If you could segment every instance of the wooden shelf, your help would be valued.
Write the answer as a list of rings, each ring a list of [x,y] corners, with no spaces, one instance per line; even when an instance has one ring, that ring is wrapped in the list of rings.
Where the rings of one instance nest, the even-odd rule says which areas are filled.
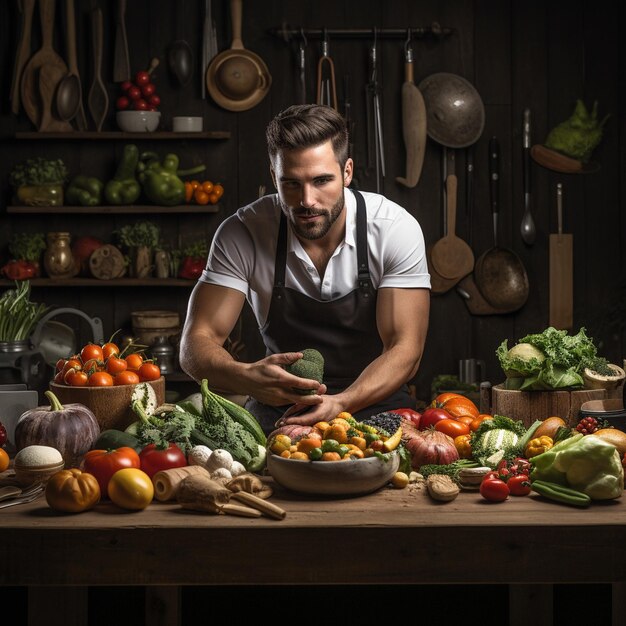
[[[102,280],[94,278],[78,278],[62,279],[40,278],[34,278],[29,280],[32,287],[46,287],[50,288],[59,287],[94,287],[98,288],[121,287],[183,287],[190,288],[194,286],[197,281],[177,278],[147,278],[143,279],[131,278],[122,278],[106,280]],[[0,280],[0,286],[14,287],[15,282],[11,280]]]
[[[186,205],[173,206],[149,205],[109,205],[88,207],[80,206],[7,206],[7,213],[18,214],[137,214],[158,214],[195,213],[216,213],[220,210],[220,205],[199,205],[190,204]]]
[[[95,131],[55,132],[46,132],[29,131],[25,132],[15,132],[15,139],[34,139],[38,140],[47,139],[51,140],[56,139],[74,139],[81,140],[85,139],[100,140],[116,140],[120,139],[131,140],[157,140],[208,139],[220,140],[230,138],[231,134],[229,131],[180,132],[162,131],[133,133],[118,131],[107,131],[99,132]]]

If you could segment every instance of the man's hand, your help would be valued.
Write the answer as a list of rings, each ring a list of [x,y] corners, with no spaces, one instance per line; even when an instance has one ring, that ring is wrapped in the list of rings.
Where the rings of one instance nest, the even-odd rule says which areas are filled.
[[[291,352],[271,355],[246,367],[246,375],[248,382],[249,394],[258,401],[271,406],[281,406],[289,404],[299,404],[305,407],[316,405],[322,402],[321,395],[326,392],[326,386],[317,382],[316,380],[300,378],[287,372],[284,367],[302,358],[302,352]],[[311,390],[315,388],[316,394],[304,395],[300,394],[293,389]]]
[[[300,401],[290,407],[276,423],[276,427],[291,424],[310,426],[318,422],[323,421],[327,422],[335,418],[340,413],[345,410],[339,395],[322,395],[319,403],[312,406],[308,404],[304,404]]]

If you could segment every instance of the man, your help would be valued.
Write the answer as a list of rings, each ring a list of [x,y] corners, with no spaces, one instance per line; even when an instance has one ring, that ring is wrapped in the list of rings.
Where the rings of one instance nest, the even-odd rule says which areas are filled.
[[[407,211],[380,195],[348,190],[353,173],[345,121],[333,108],[319,105],[296,105],[284,110],[269,124],[266,133],[272,178],[278,193],[260,198],[223,222],[214,237],[204,273],[192,292],[181,340],[180,366],[196,380],[207,378],[212,386],[249,396],[246,408],[257,417],[266,433],[274,429],[278,417],[281,423],[311,424],[331,419],[344,410],[360,418],[413,404],[406,384],[418,371],[428,326],[430,282],[421,227]],[[265,358],[253,363],[237,362],[223,347],[240,314],[246,298],[254,311],[267,351]],[[325,360],[324,384],[290,375],[283,367],[297,360],[305,348],[316,348]],[[314,395],[302,395],[295,391],[316,388]]]

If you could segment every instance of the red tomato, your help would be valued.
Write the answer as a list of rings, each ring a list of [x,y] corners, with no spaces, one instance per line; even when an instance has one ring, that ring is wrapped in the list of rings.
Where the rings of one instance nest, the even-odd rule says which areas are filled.
[[[148,104],[145,99],[141,98],[138,98],[133,101],[133,109],[136,110],[147,110],[149,105]]]
[[[506,483],[510,491],[511,495],[516,496],[521,496],[528,495],[531,491],[531,484],[527,475],[523,474],[519,474],[510,477]]]
[[[55,365],[55,372],[59,372],[62,371],[64,366],[66,362],[66,359],[60,358],[62,359],[58,359]]]
[[[116,343],[108,342],[102,346],[103,355],[103,359],[105,360],[112,356],[119,356],[120,350]]]
[[[126,356],[125,359],[128,365],[128,369],[135,370],[139,370],[143,362],[143,357],[137,353],[133,353]]]
[[[66,360],[61,372],[63,376],[71,369],[79,370],[83,368],[82,362],[78,359],[74,358],[69,358],[71,359]]]
[[[123,81],[120,86],[123,91],[128,92],[129,89],[134,86],[132,82],[130,81]]]
[[[123,95],[117,98],[116,103],[116,108],[119,110],[124,110],[128,108],[130,104],[130,100],[127,96]]]
[[[134,101],[141,97],[141,91],[138,86],[133,85],[132,86],[128,88],[127,93],[129,98],[133,101]]]
[[[505,482],[495,477],[493,477],[488,474],[482,481],[480,485],[480,493],[482,497],[491,502],[500,502],[506,500],[510,492],[509,488]]]
[[[163,470],[187,466],[187,461],[184,452],[174,443],[170,443],[168,448],[164,449],[157,448],[155,444],[150,444],[143,448],[139,455],[140,463],[140,469],[152,478],[156,472]]]
[[[98,481],[101,491],[102,497],[108,497],[108,483],[114,473],[123,468],[140,468],[140,461],[139,456],[133,448],[127,447],[122,447],[112,450],[91,450],[86,453],[84,459],[84,471],[94,475]]]
[[[135,81],[134,81],[137,86],[143,86],[149,83],[150,81],[150,74],[146,71],[140,71],[136,73],[135,77]]]
[[[435,425],[435,430],[443,433],[453,438],[453,439],[461,435],[467,435],[471,431],[468,425],[455,419],[449,418],[451,419],[445,419],[438,421]]]
[[[141,381],[139,375],[136,371],[132,370],[126,370],[119,373],[114,376],[114,385],[121,385],[136,384]]]
[[[80,353],[80,356],[84,364],[87,360],[93,359],[99,361],[103,361],[103,351],[102,347],[96,344],[90,343],[83,347]]]
[[[89,377],[86,372],[72,368],[70,368],[66,373],[63,378],[65,384],[72,386],[84,386],[88,385]]]
[[[108,372],[102,371],[96,371],[89,376],[88,385],[91,386],[103,387],[108,386],[113,386],[114,382],[113,377]]]
[[[141,365],[138,371],[141,381],[151,381],[156,380],[161,377],[160,367],[153,363],[146,362]]]
[[[419,430],[424,430],[432,426],[435,426],[437,422],[444,420],[448,420],[452,419],[451,415],[443,409],[435,408],[427,408],[422,414],[419,424]]]
[[[143,95],[146,100],[150,96],[155,93],[156,89],[154,84],[149,82],[145,84],[141,87],[142,96]]]
[[[161,101],[160,97],[156,94],[152,94],[148,99],[148,102],[150,106],[157,107],[160,105]]]
[[[125,371],[128,367],[127,361],[114,355],[111,356],[106,359],[106,371],[114,376],[120,373]]]

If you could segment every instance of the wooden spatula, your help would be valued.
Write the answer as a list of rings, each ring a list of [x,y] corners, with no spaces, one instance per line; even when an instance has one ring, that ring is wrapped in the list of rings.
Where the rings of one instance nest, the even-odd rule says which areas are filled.
[[[557,207],[558,229],[557,234],[549,234],[549,324],[558,330],[571,329],[573,325],[573,234],[563,234],[563,194],[562,183],[557,183]]]

